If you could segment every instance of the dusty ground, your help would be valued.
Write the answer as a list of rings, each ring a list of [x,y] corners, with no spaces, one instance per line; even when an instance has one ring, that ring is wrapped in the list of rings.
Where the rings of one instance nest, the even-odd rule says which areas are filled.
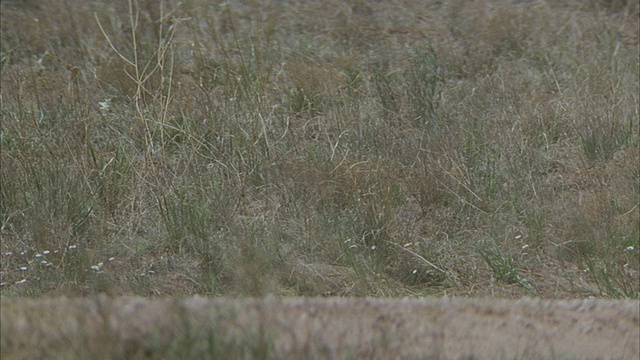
[[[253,350],[241,352],[245,358],[395,358],[399,359],[524,358],[637,359],[640,350],[640,303],[636,301],[577,300],[573,301],[470,299],[326,299],[319,298],[259,299],[191,298],[181,300],[101,297],[92,299],[31,299],[3,298],[1,311],[2,337],[2,359],[52,358],[173,358],[215,353],[219,357],[237,357],[241,348]]]

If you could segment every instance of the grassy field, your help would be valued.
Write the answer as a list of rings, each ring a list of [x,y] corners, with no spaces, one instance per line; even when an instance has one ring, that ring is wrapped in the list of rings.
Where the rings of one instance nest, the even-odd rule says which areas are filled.
[[[637,1],[304,1],[123,1],[4,1],[1,6],[0,295],[5,296],[82,296],[96,294],[158,296],[217,295],[232,296],[419,296],[583,298],[638,298],[640,290],[640,176],[638,10]]]

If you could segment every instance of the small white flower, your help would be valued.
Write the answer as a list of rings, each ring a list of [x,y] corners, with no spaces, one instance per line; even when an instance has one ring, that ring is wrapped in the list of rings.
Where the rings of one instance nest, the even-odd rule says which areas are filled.
[[[22,271],[26,271],[29,269],[26,267],[20,267],[20,270]]]
[[[50,251],[48,250],[46,250],[44,251],[43,252],[44,255],[49,255],[50,253]]]
[[[374,251],[378,248],[374,245],[372,247],[371,245],[371,250]]]
[[[12,252],[9,252],[5,253],[5,256],[12,256],[13,255]]]
[[[414,244],[412,243],[408,243],[403,246],[404,247],[406,248],[411,246]]]
[[[524,250],[530,247],[528,246],[530,245],[526,244],[524,245],[523,245],[521,249]]]
[[[74,250],[77,249],[77,246],[75,245],[71,245],[67,248],[70,250]]]
[[[414,269],[412,272],[412,274],[415,274],[413,275],[417,274],[417,269]]]
[[[515,240],[518,241],[522,239],[522,235],[517,235],[516,237],[515,235]]]
[[[15,282],[15,284],[19,285],[24,284],[28,281],[26,279],[22,279],[22,280]]]
[[[35,254],[35,258],[40,258],[44,255],[41,254]]]
[[[353,249],[357,249],[359,247],[355,244],[351,244],[349,248]]]
[[[634,247],[632,246],[630,246],[626,248],[625,251],[626,252],[630,252],[634,250]]]
[[[107,98],[102,101],[98,102],[99,108],[104,111],[109,109],[110,107],[111,98]]]
[[[45,260],[42,260],[40,263],[43,265],[47,265],[49,263]]]
[[[110,262],[114,261],[115,259],[115,257],[111,257],[107,260]]]

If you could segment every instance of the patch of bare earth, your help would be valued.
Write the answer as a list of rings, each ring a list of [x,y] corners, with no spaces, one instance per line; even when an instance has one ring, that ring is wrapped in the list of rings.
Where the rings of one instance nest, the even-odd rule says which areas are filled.
[[[640,347],[640,304],[637,300],[612,301],[591,299],[567,301],[524,299],[516,301],[489,299],[353,299],[339,298],[235,299],[221,298],[153,299],[129,297],[112,298],[104,297],[89,299],[33,299],[3,298],[1,312],[2,336],[1,359],[64,358],[184,358],[206,354],[222,357],[244,354],[243,358],[358,358],[377,359],[542,358],[637,359]]]

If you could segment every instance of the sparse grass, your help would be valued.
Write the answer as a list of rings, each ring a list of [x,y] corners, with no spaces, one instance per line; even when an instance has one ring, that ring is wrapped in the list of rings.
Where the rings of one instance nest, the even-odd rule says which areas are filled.
[[[452,294],[466,296],[639,297],[640,197],[638,93],[638,6],[636,2],[470,2],[343,3],[334,1],[296,4],[257,1],[219,5],[204,1],[68,2],[2,2],[0,170],[1,295],[6,296],[86,295],[90,294],[191,295],[414,296]]]

